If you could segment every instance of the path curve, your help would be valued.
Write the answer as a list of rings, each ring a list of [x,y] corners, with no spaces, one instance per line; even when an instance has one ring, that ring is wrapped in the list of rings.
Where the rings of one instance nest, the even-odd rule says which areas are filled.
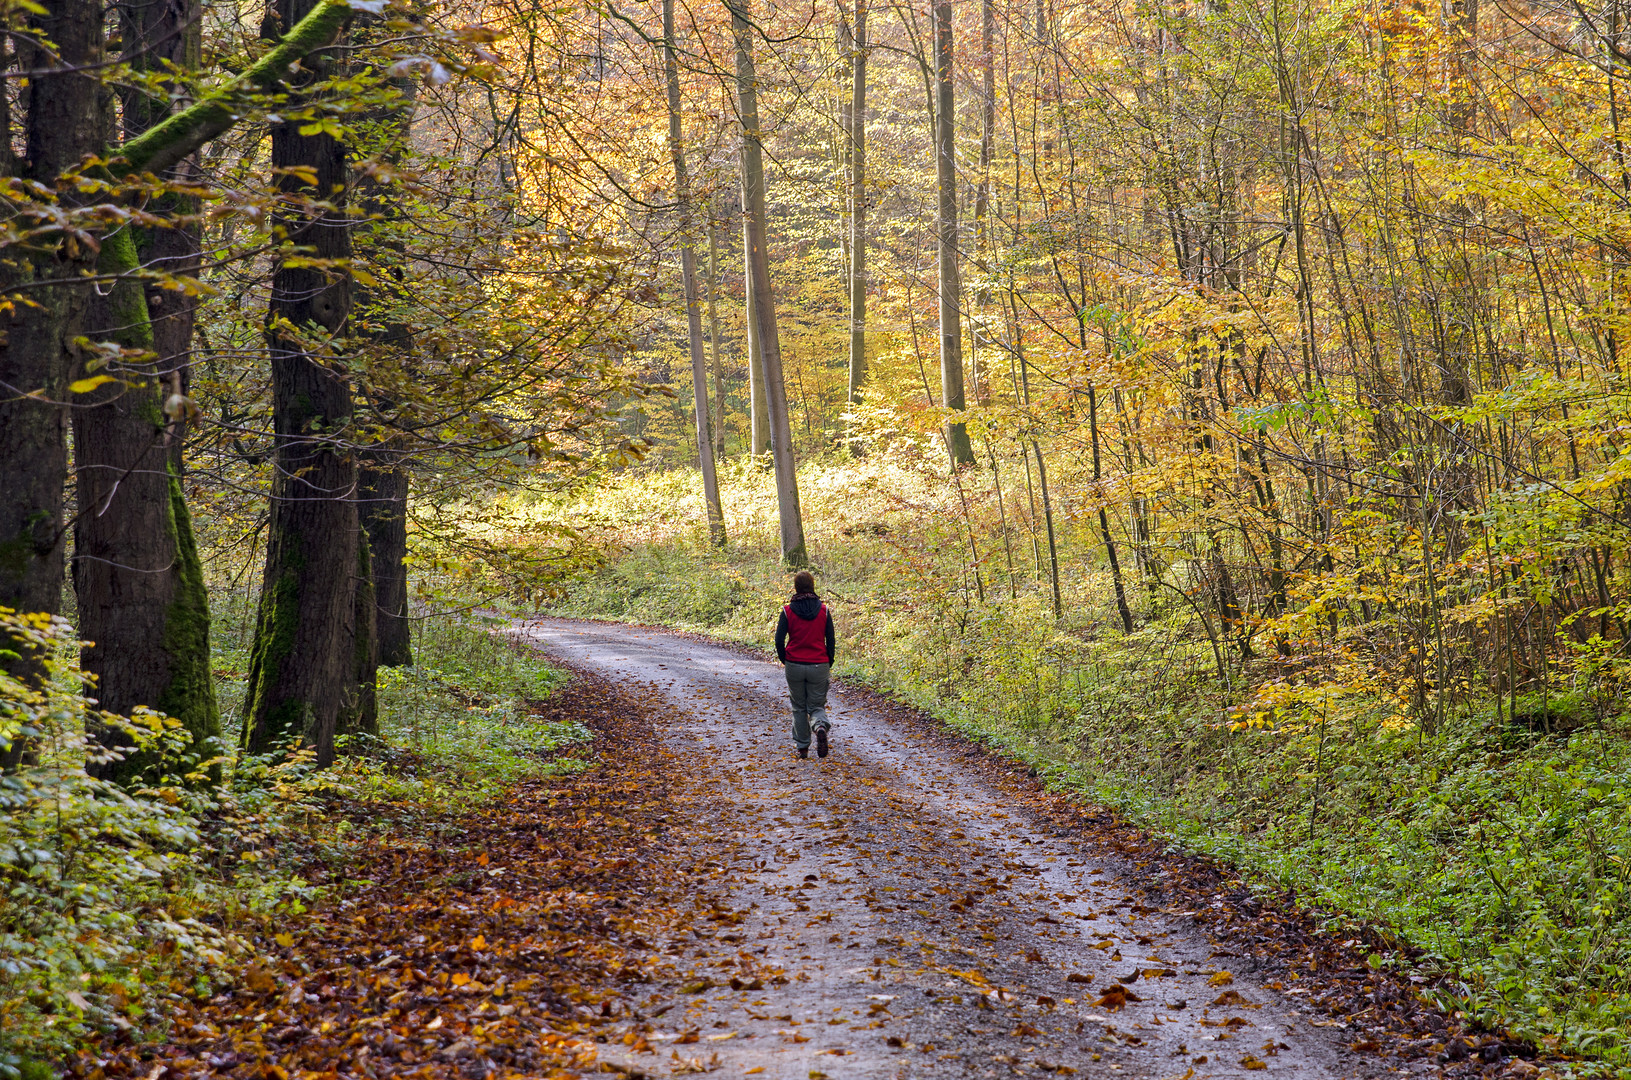
[[[685,778],[670,834],[726,892],[741,923],[721,923],[714,939],[669,942],[669,954],[696,965],[698,981],[647,1011],[646,1049],[607,1044],[603,1059],[651,1076],[693,1071],[793,1080],[1052,1074],[1173,1080],[1277,1074],[1311,1080],[1392,1075],[1410,1068],[1352,1052],[1344,1027],[1267,985],[1273,978],[1235,970],[1197,923],[1144,907],[1126,881],[1131,868],[1025,807],[974,769],[954,740],[936,739],[875,712],[838,688],[830,699],[834,752],[825,761],[793,754],[780,666],[690,638],[623,625],[546,619],[519,624],[516,633],[570,666],[592,670],[657,704],[668,719],[662,736]],[[783,972],[756,988],[755,972]]]

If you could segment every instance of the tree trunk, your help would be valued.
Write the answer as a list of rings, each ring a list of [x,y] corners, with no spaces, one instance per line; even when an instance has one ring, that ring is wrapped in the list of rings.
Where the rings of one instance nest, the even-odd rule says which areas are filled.
[[[211,668],[208,598],[182,489],[177,460],[186,410],[180,398],[181,369],[187,362],[186,341],[177,341],[176,322],[191,328],[191,311],[164,320],[166,343],[158,344],[141,284],[132,276],[139,262],[136,239],[128,228],[103,238],[100,271],[118,278],[106,296],[96,297],[89,310],[90,337],[113,341],[141,358],[101,369],[118,379],[92,391],[73,417],[79,512],[75,521],[74,577],[85,670],[96,677],[96,695],[103,709],[125,716],[141,705],[167,713],[183,723],[201,756],[219,754],[220,725]],[[119,728],[96,732],[103,747],[120,752],[122,758],[91,767],[96,774],[121,781],[134,780],[154,764],[130,755],[129,737]]]
[[[134,238],[115,232],[100,254],[75,238],[65,238],[59,248],[0,267],[0,287],[9,297],[28,286],[29,303],[6,302],[5,348],[0,353],[0,476],[6,477],[8,498],[0,501],[0,604],[27,612],[57,613],[61,597],[68,417],[66,407],[71,364],[65,345],[79,331],[88,293],[77,281],[101,262],[127,277],[139,269]],[[108,155],[109,132],[101,82],[84,74],[100,64],[104,49],[102,4],[65,0],[31,22],[51,48],[20,38],[18,65],[33,72],[25,97],[25,158],[16,172],[48,189],[90,154]],[[294,62],[333,36],[350,12],[346,0],[324,0],[313,13],[219,93],[173,114],[120,145],[107,169],[116,176],[140,169],[162,174],[237,122],[228,91],[245,88],[272,90]],[[160,504],[148,497],[144,513],[163,530],[159,545],[172,544],[180,573],[159,646],[172,657],[185,652],[208,673],[207,616],[200,577],[189,582],[185,564],[197,564],[178,478],[166,477]],[[147,336],[163,355],[180,355],[190,334],[183,330],[191,316],[174,293],[164,292],[164,316],[153,324],[139,288],[121,294],[140,313],[131,333]],[[164,701],[184,719],[202,717],[204,689],[181,686],[187,676],[177,669]],[[16,767],[27,749],[21,743],[0,749],[0,768]],[[183,236],[154,236],[151,258],[171,258],[164,244],[187,244]],[[162,471],[179,466],[179,440],[173,440]],[[23,656],[12,667],[21,673],[35,669],[34,658]],[[139,102],[131,120],[141,122]]]
[[[337,724],[355,708],[357,618],[361,531],[356,502],[357,471],[353,447],[345,440],[352,418],[350,383],[332,354],[332,341],[344,335],[351,306],[350,280],[346,275],[285,261],[275,269],[267,332],[272,374],[275,461],[266,564],[245,702],[245,743],[252,752],[267,752],[298,738],[315,751],[320,765],[332,762]],[[284,172],[279,184],[294,208],[279,215],[291,241],[320,259],[347,259],[352,251],[349,225],[334,204],[350,176],[344,145],[327,134],[300,135],[297,121],[275,125],[272,134],[272,164]],[[311,8],[311,0],[278,0],[273,19],[282,26],[292,25]],[[334,64],[325,56],[306,65],[319,78]],[[292,169],[312,170],[316,183],[307,186]],[[326,196],[331,205],[299,205]]]
[[[49,250],[15,257],[0,267],[0,288],[5,294],[4,346],[0,354],[0,477],[4,477],[5,497],[0,500],[0,605],[23,612],[56,614],[60,609],[64,562],[64,496],[67,473],[68,388],[70,367],[65,343],[76,332],[88,290],[74,280],[94,269],[96,254],[89,246],[65,235]],[[16,34],[18,67],[34,72],[25,91],[24,158],[16,172],[48,189],[56,189],[58,177],[104,147],[105,125],[100,83],[81,69],[98,65],[103,55],[102,4],[91,0],[58,0],[45,12],[28,18],[29,27],[51,43],[51,50],[35,45],[29,35]],[[15,673],[38,671],[30,657],[6,663]]]
[[[1048,545],[1050,574],[1054,611],[1057,618],[1062,616],[1062,602],[1057,543],[1052,511],[1051,500],[1044,459],[1039,443],[1033,432],[1030,437],[1031,449],[1036,459],[1038,482],[1043,508]],[[1028,365],[1016,332],[1015,339],[1015,351],[1018,355],[1022,404],[1028,414],[1031,403],[1029,392]],[[1013,326],[1018,327],[1018,309],[1013,312]]]
[[[744,283],[745,307],[745,334],[748,344],[748,366],[750,409],[750,432],[749,455],[755,458],[770,451],[770,426],[768,405],[763,378],[762,339],[759,331],[758,302],[753,285],[751,229],[745,204],[743,209]]]
[[[669,113],[669,148],[675,175],[682,278],[686,306],[689,348],[692,370],[696,443],[704,486],[705,507],[711,543],[718,548],[725,544],[726,536],[710,430],[706,360],[703,343],[699,292],[697,287],[690,184],[682,144],[681,103],[675,40],[673,0],[663,0],[664,62]]]
[[[720,327],[717,302],[719,287],[718,247],[716,221],[711,212],[708,227],[709,250],[707,306],[708,310],[710,358],[715,401],[713,429],[716,461],[723,459],[726,451],[726,399],[723,381],[720,348]]]
[[[1101,535],[1111,572],[1117,611],[1125,633],[1131,633],[1133,629],[1133,619],[1127,599],[1117,548],[1111,533],[1102,491],[1101,455],[1096,388],[1090,381],[1087,390],[1094,481],[1099,502],[1098,515]]]
[[[974,201],[975,235],[975,264],[980,274],[970,314],[970,358],[976,401],[980,400],[980,359],[989,339],[976,317],[984,311],[990,299],[990,245],[989,216],[991,168],[994,146],[995,92],[994,44],[995,16],[992,0],[981,0],[981,48],[980,59],[981,81],[981,118],[979,162]],[[989,371],[991,361],[987,360],[987,388],[989,393],[991,378]]]
[[[937,95],[935,136],[938,198],[937,225],[939,264],[938,268],[942,395],[945,407],[960,412],[965,409],[958,244],[957,181],[955,163],[955,126],[953,80],[953,48],[952,3],[948,0],[935,0],[933,5],[934,25],[934,60]],[[975,462],[971,442],[964,422],[948,420],[943,430],[952,468]]]
[[[336,720],[336,735],[364,734],[376,737],[379,733],[378,720],[377,671],[380,662],[377,631],[379,611],[376,589],[372,579],[375,563],[367,532],[363,529],[358,538],[355,586],[353,591],[351,691],[343,703]]]
[[[358,675],[359,708],[371,714],[378,666],[412,666],[411,622],[408,617],[407,516],[410,488],[409,457],[399,435],[370,448],[360,459],[358,477],[358,513],[368,553],[366,584],[374,602],[370,615],[357,621],[358,632],[369,635],[372,644],[360,649]],[[395,362],[412,365],[413,329],[385,308],[378,308],[374,289],[366,285],[355,285],[353,305],[362,323],[354,332],[376,343]],[[381,156],[389,164],[397,166],[408,143],[417,102],[417,82],[407,77],[390,80],[398,96],[369,115],[382,134]],[[381,267],[374,274],[381,292],[397,303],[411,303],[401,243],[387,239],[382,245],[371,230],[363,235],[374,241]],[[382,183],[369,176],[358,183],[361,217],[369,221],[397,219],[401,209]],[[375,410],[383,426],[390,427],[394,401],[375,398]],[[379,21],[371,16],[361,25],[371,31]],[[373,732],[377,726],[370,718],[366,730]],[[365,666],[370,656],[375,668]]]
[[[376,452],[359,469],[358,493],[359,511],[370,556],[370,573],[374,602],[377,664],[387,666],[411,666],[413,662],[411,639],[412,624],[408,616],[408,580],[405,562],[407,550],[406,510],[411,478],[399,460],[383,459]]]
[[[748,274],[746,284],[754,326],[749,340],[757,338],[760,354],[760,371],[768,415],[777,491],[782,559],[789,566],[802,566],[807,562],[780,349],[768,265],[765,186],[751,36],[752,28],[745,2],[729,2],[735,40],[740,120],[743,126],[741,154],[745,260]]]
[[[850,263],[849,287],[850,313],[850,342],[847,401],[852,410],[860,403],[867,372],[866,343],[866,299],[867,272],[865,230],[867,205],[866,192],[866,132],[867,0],[857,0],[853,33],[854,51],[850,110]],[[857,440],[851,439],[851,453],[859,454],[862,448]]]
[[[199,263],[199,229],[189,225],[106,236],[98,270],[119,277],[106,296],[94,298],[87,326],[92,339],[112,341],[142,354],[114,372],[122,382],[104,385],[76,403],[73,420],[77,488],[81,511],[75,521],[74,579],[85,670],[95,677],[101,708],[123,715],[142,705],[181,720],[201,757],[217,756],[221,730],[211,667],[208,597],[181,485],[188,372],[197,301],[184,293],[132,278],[139,265],[169,274],[196,274]],[[121,37],[134,66],[144,70],[196,70],[200,59],[199,4],[183,3],[122,8]],[[123,96],[125,139],[135,138],[165,118],[169,102],[132,89]],[[153,763],[128,757],[128,740],[118,728],[97,733],[103,745],[127,754],[92,771],[123,782],[137,778]],[[180,215],[196,213],[196,198],[171,193],[150,209]],[[188,159],[167,172],[169,178],[186,182],[196,171]]]

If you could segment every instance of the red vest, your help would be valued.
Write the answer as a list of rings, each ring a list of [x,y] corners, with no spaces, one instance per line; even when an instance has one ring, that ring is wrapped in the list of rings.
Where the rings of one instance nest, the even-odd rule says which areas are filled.
[[[784,607],[788,628],[786,651],[787,660],[794,663],[813,665],[829,664],[825,640],[826,623],[829,616],[824,603],[814,619],[806,621],[794,614],[790,605]]]

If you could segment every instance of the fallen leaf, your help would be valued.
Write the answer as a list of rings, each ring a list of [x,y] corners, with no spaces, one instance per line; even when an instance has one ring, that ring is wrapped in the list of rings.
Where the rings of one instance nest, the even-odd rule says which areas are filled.
[[[1221,994],[1210,1003],[1215,1006],[1239,1006],[1249,1008],[1259,1008],[1260,1006],[1253,1004],[1236,990],[1228,990]]]
[[[1126,1006],[1127,1003],[1141,1001],[1140,997],[1124,986],[1117,985],[1102,991],[1102,995],[1095,1004],[1099,1007],[1107,1008],[1111,1011],[1116,1011]]]
[[[1232,974],[1226,971],[1219,971],[1212,975],[1208,980],[1209,985],[1216,987],[1228,986],[1233,982],[1233,978]]]
[[[1266,1063],[1252,1055],[1247,1055],[1240,1060],[1240,1065],[1248,1071],[1255,1071],[1266,1070],[1268,1067]]]

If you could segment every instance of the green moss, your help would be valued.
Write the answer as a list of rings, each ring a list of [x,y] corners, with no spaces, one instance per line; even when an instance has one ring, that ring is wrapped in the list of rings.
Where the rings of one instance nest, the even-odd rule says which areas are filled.
[[[124,226],[103,237],[97,265],[99,273],[116,278],[106,299],[111,325],[116,328],[112,338],[126,348],[149,349],[153,347],[151,320],[141,281],[136,275],[140,265],[132,229]]]
[[[20,579],[25,572],[30,558],[36,546],[30,534],[26,533],[0,542],[0,577],[11,579]]]
[[[174,114],[121,146],[118,151],[125,163],[116,170],[123,174],[143,170],[158,172],[181,160],[213,138],[229,129],[237,121],[238,110],[232,106],[232,99],[249,91],[274,91],[287,76],[291,66],[311,52],[328,43],[349,18],[352,11],[347,0],[330,0],[317,6],[286,35],[238,78],[218,93]]]
[[[267,707],[266,698],[278,681],[282,665],[293,652],[299,613],[299,576],[295,567],[286,568],[263,592],[257,617],[249,674],[249,684],[244,706],[244,746],[253,753],[265,752],[298,737],[302,732],[305,714],[298,702],[288,701]]]
[[[170,508],[167,525],[174,539],[177,564],[177,589],[166,617],[163,647],[170,659],[171,680],[156,707],[181,721],[193,737],[193,745],[202,758],[214,757],[221,752],[221,724],[210,660],[210,615],[207,590],[191,522],[179,477],[172,466],[169,484]],[[219,769],[211,771],[212,779],[219,779]]]

